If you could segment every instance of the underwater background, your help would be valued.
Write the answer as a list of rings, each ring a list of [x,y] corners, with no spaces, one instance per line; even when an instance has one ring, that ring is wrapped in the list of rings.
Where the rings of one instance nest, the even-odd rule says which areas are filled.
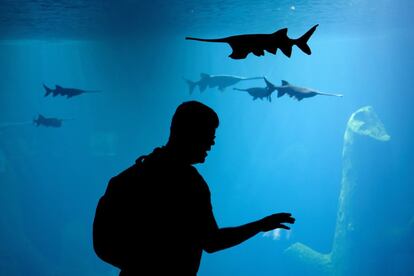
[[[198,100],[212,107],[221,119],[216,135],[216,142],[205,163],[196,166],[210,186],[214,213],[220,226],[233,226],[243,224],[275,212],[291,212],[297,220],[290,231],[283,230],[260,234],[240,245],[214,254],[204,253],[198,275],[203,276],[239,275],[414,275],[414,108],[414,59],[413,2],[408,0],[291,1],[239,0],[215,1],[160,1],[44,1],[0,0],[0,275],[117,275],[119,271],[98,259],[92,248],[92,223],[98,198],[104,193],[108,180],[132,164],[134,159],[167,142],[171,117],[177,105],[188,100]],[[313,54],[308,56],[294,46],[291,59],[279,52],[258,57],[251,54],[244,60],[229,59],[231,49],[227,44],[186,41],[185,36],[214,38],[250,33],[271,33],[287,26],[289,38],[297,38],[315,24],[320,24],[308,42]],[[223,91],[208,87],[202,94],[197,86],[191,95],[186,80],[198,81],[201,73],[250,77],[264,76],[277,86],[283,79],[295,85],[314,88],[323,92],[344,94],[341,98],[320,95],[299,101],[287,96],[253,100],[252,96],[232,88],[264,87],[263,80],[243,81]],[[57,85],[99,91],[70,98],[46,95],[42,84],[53,88]],[[31,121],[39,115],[64,119],[60,128],[36,126]],[[165,255],[174,254],[166,248]]]

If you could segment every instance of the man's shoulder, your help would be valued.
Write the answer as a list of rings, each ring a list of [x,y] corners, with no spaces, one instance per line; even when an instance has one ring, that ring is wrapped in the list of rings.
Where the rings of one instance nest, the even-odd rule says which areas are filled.
[[[139,169],[139,166],[136,162],[129,167],[125,169],[110,179],[110,182],[118,182],[118,181],[130,179],[135,178]]]

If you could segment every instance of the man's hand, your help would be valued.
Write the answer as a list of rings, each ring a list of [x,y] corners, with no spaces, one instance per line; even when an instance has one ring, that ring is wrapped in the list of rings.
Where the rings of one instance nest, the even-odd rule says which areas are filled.
[[[266,232],[274,229],[281,228],[289,230],[291,228],[283,224],[288,223],[292,224],[295,222],[295,218],[292,217],[290,213],[277,213],[266,217],[260,220],[261,227],[261,231]]]

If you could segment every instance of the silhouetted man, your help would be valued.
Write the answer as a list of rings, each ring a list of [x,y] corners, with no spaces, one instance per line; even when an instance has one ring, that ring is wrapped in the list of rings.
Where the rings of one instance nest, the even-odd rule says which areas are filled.
[[[98,256],[121,269],[121,276],[140,275],[171,275],[184,276],[197,274],[203,250],[211,253],[237,245],[259,233],[277,228],[290,229],[283,223],[294,223],[295,219],[288,213],[278,213],[238,227],[219,228],[213,215],[209,188],[203,178],[192,165],[204,162],[208,152],[214,144],[215,131],[219,124],[218,116],[211,108],[199,102],[189,100],[178,107],[172,119],[169,139],[166,145],[155,149],[150,155],[139,157],[134,165],[111,179],[106,192],[99,202],[94,223],[94,246]],[[100,246],[100,243],[106,243],[105,247]]]

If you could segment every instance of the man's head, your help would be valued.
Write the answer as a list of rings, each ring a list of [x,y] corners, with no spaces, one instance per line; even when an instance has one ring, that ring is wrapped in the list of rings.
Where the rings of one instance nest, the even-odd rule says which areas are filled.
[[[199,163],[203,163],[212,145],[214,145],[215,131],[219,124],[219,120],[216,112],[209,107],[197,101],[187,101],[178,106],[172,119],[170,130],[170,135],[168,143],[168,146],[173,147],[178,150],[184,159],[191,164]]]

